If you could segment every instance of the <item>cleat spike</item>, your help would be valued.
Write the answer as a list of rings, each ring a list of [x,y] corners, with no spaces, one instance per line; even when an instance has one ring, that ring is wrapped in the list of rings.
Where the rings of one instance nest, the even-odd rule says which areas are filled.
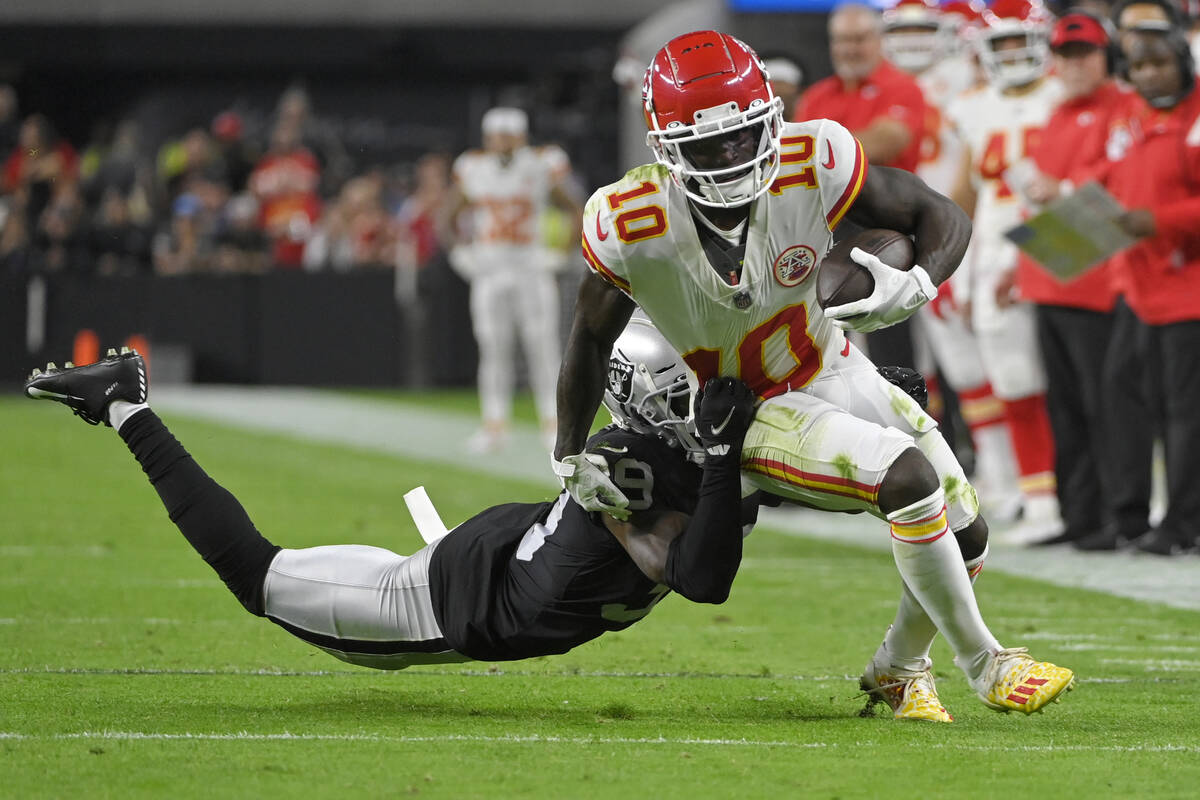
[[[122,346],[120,349],[120,354],[125,355],[123,354],[128,354],[133,351],[127,346]]]
[[[57,368],[55,362],[48,362],[47,365],[47,372],[56,370]]]
[[[34,368],[30,376],[31,379],[42,375],[42,372],[40,368]]]
[[[64,364],[64,369],[72,369],[76,366],[75,365],[72,361],[66,361]]]
[[[117,355],[117,352],[115,348],[108,348],[106,353],[106,357],[112,357]]]

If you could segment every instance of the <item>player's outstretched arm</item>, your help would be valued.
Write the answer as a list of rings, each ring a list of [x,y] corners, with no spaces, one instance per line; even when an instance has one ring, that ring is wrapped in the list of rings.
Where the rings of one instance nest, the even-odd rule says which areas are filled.
[[[923,267],[935,284],[940,284],[952,274],[962,260],[971,236],[971,222],[967,215],[951,200],[929,188],[920,178],[903,170],[872,166],[861,191],[847,215],[854,222],[864,227],[888,228],[913,235],[915,242],[915,262]]]
[[[633,523],[605,520],[610,530],[645,574],[694,602],[721,603],[726,600],[740,564],[743,538],[743,505],[741,501],[740,464],[743,438],[753,418],[756,398],[751,390],[738,379],[724,377],[710,380],[701,395],[697,426],[706,454],[696,508],[690,516],[672,510],[650,517],[654,522],[645,530]]]
[[[582,451],[604,391],[607,365],[613,344],[630,318],[634,305],[628,297],[590,272],[584,279],[578,294],[573,323],[560,371],[557,389],[557,438],[552,457],[552,467],[575,502],[587,511],[602,512],[623,520],[628,518],[628,500],[601,469]]]

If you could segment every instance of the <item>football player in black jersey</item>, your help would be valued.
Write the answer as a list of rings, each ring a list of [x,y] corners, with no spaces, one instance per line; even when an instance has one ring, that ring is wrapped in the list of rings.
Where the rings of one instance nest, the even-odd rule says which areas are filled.
[[[201,469],[149,407],[144,360],[134,351],[115,353],[92,365],[35,372],[25,386],[27,396],[61,402],[87,421],[115,427],[158,492],[173,523],[246,608],[344,661],[373,668],[396,669],[414,664],[473,660],[500,661],[563,653],[608,631],[624,629],[643,617],[672,589],[696,602],[724,602],[741,560],[743,525],[752,524],[758,511],[755,497],[742,501],[739,474],[741,441],[754,413],[754,395],[736,378],[710,380],[696,400],[693,419],[687,367],[647,321],[635,318],[614,347],[605,402],[617,422],[589,439],[586,457],[608,474],[630,500],[628,521],[582,510],[564,490],[552,502],[504,504],[484,510],[409,557],[361,544],[294,549],[279,548],[257,531],[239,502]]]

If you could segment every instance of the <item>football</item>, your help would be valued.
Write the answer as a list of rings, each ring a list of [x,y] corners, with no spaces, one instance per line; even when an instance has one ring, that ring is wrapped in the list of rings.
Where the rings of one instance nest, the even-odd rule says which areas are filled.
[[[826,254],[818,266],[816,288],[818,302],[822,309],[849,303],[869,296],[874,288],[874,281],[868,270],[851,259],[850,252],[856,247],[876,256],[887,265],[906,271],[914,265],[914,246],[908,236],[897,231],[886,229],[866,229],[841,241]]]

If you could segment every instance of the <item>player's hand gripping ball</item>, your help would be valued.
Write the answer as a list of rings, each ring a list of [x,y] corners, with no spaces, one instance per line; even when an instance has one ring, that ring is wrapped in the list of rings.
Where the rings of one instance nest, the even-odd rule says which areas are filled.
[[[818,268],[816,288],[818,303],[837,327],[865,332],[885,327],[905,319],[923,304],[936,296],[937,291],[925,270],[914,263],[915,251],[911,240],[900,232],[884,229],[868,229],[845,239],[833,248],[822,260]]]

